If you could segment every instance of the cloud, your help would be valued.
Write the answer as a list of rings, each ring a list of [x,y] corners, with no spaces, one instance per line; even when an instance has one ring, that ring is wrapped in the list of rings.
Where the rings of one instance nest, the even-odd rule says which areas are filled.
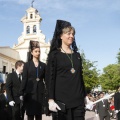
[[[0,0],[0,2],[15,2],[17,0]]]
[[[81,26],[79,27],[83,26],[90,21],[95,21],[99,19],[99,16],[101,20],[109,13],[116,11],[120,11],[120,1],[118,0],[113,1],[113,0],[78,0],[65,1],[63,0],[35,0],[33,4],[33,5],[39,12],[42,18],[47,19],[49,18],[49,22],[48,23],[52,22],[59,18],[71,21],[73,24],[73,21],[75,25],[77,24]],[[20,5],[24,5],[30,7],[31,5],[32,0],[0,0],[0,2],[3,1],[6,3],[1,5],[3,5],[3,6],[11,4],[16,4],[13,6],[9,9],[20,9],[20,6]],[[19,7],[16,7],[15,5],[18,4],[19,6]],[[4,19],[4,16],[2,16],[2,19]]]
[[[99,0],[101,1],[95,0],[73,0],[75,1],[71,0],[73,1],[68,1],[67,4],[70,4],[68,5],[75,7],[73,8],[78,7],[81,9],[81,8],[84,9],[102,9],[100,10],[104,9],[102,10],[106,9],[110,10],[110,9],[114,10],[118,10],[116,9],[120,10],[120,1],[118,0],[112,1],[114,0]]]
[[[100,10],[105,9],[111,10],[109,9],[116,10],[120,10],[120,1],[118,0],[115,1],[111,0],[99,0],[101,1],[95,0],[70,0],[72,1],[68,0],[70,1],[59,0],[55,0],[49,1],[51,0],[46,0],[40,1],[42,0],[36,0],[34,3],[35,5],[42,9],[46,9],[49,10],[49,8],[54,9],[60,9],[60,10],[64,8],[64,9],[68,9],[71,10],[71,8],[87,9],[102,9]],[[25,0],[27,1],[25,3],[29,2],[29,0]],[[19,0],[22,1],[23,1],[24,4],[24,0]]]
[[[102,10],[106,9],[111,10],[109,9],[116,10],[120,10],[120,0],[113,0],[115,1],[111,0],[71,0],[67,1],[63,0],[34,0],[34,5],[37,6],[42,9],[46,9],[49,10],[49,8],[52,9],[60,9],[60,10],[64,8],[65,9],[70,9],[71,11],[71,8],[76,8],[76,7],[80,9],[102,9],[100,10],[104,9]],[[32,0],[0,0],[0,2],[13,2],[24,5],[29,5],[30,7]]]
[[[18,4],[29,5],[30,5],[32,0],[18,0]]]

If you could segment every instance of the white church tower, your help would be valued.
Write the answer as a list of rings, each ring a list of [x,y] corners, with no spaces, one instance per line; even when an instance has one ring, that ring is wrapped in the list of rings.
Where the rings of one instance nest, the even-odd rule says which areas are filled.
[[[13,50],[14,49],[19,52],[20,58],[21,60],[26,61],[27,59],[27,54],[29,50],[29,41],[31,40],[35,41],[39,41],[40,45],[41,55],[40,54],[40,59],[42,62],[46,62],[47,54],[49,52],[50,44],[45,42],[45,36],[40,29],[40,24],[42,20],[42,19],[39,14],[37,10],[38,9],[36,9],[32,7],[31,7],[26,10],[27,14],[21,19],[21,21],[23,24],[23,30],[22,34],[18,39],[18,44],[13,46]]]

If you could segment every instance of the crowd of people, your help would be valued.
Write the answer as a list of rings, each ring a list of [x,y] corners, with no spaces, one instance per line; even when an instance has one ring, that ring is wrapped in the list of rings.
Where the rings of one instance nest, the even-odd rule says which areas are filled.
[[[78,50],[75,40],[75,30],[71,23],[63,20],[57,20],[55,29],[51,43],[51,45],[46,64],[40,61],[40,45],[38,41],[30,41],[30,44],[28,58],[26,63],[20,60],[15,63],[15,72],[9,73],[6,80],[6,84],[2,84],[2,92],[0,96],[0,120],[24,120],[24,115],[27,114],[27,120],[42,120],[42,114],[52,115],[52,120],[85,120],[85,111],[88,110],[92,110],[96,112],[96,115],[99,115],[100,120],[109,120],[111,114],[114,118],[114,111],[118,114],[117,118],[120,120],[119,116],[119,102],[118,104],[120,98],[116,97],[120,95],[115,94],[115,100],[112,98],[108,100],[103,99],[94,105],[94,101],[104,97],[104,93],[100,93],[100,95],[86,94],[86,92],[83,78],[82,63],[82,59]],[[85,109],[85,105],[86,105],[86,109]],[[86,99],[86,103],[85,102]]]
[[[120,107],[119,105],[120,101],[119,96],[120,96],[119,92],[120,94],[119,90],[120,92],[120,86],[118,86],[118,92],[114,93],[116,94],[112,93],[107,93],[103,91],[104,92],[91,92],[87,94],[86,99],[86,110],[90,111],[94,111],[97,118],[98,116],[100,120],[105,120],[103,119],[107,120],[114,119],[120,120],[119,113],[120,115],[119,111]]]
[[[2,120],[24,120],[24,114],[26,113],[28,120],[42,120],[42,114],[45,113],[48,115],[52,115],[53,120],[85,120],[85,110],[84,105],[85,107],[84,100],[86,95],[82,72],[82,60],[77,48],[75,40],[75,30],[71,23],[67,21],[61,20],[57,20],[55,29],[51,43],[51,45],[46,64],[40,61],[40,45],[38,41],[34,41],[30,40],[30,46],[29,50],[28,59],[26,63],[20,60],[16,62],[15,66],[16,70],[13,72],[8,74],[4,91],[1,96],[2,96],[0,102],[0,107],[4,104],[2,99],[4,99],[5,104],[1,109],[0,118]],[[11,112],[10,116],[7,115],[7,111]],[[10,106],[10,110],[5,110]],[[3,111],[6,114],[2,114]]]

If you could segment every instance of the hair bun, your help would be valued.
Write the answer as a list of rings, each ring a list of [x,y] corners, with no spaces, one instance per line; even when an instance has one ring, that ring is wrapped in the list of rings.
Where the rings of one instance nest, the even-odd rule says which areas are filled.
[[[39,48],[40,46],[38,41],[30,41],[30,49],[33,50],[35,48]]]

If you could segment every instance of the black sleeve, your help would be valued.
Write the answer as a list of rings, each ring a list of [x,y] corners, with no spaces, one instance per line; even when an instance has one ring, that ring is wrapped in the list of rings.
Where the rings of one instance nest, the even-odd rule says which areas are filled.
[[[119,110],[118,105],[119,100],[118,102],[118,100],[117,93],[115,93],[114,98],[114,102],[115,110]]]
[[[86,91],[85,85],[83,77],[83,66],[82,59],[80,55],[80,53],[78,53],[78,57],[80,58],[80,65],[81,69],[80,74],[81,72],[81,80],[83,87],[84,92],[84,96],[85,98],[87,94]]]
[[[45,74],[46,78],[45,76],[46,81],[45,79],[47,85],[48,95],[49,100],[50,99],[54,99],[54,94],[55,84],[55,80],[56,76],[55,78],[56,74],[56,62],[55,53],[52,53],[48,55],[48,59],[46,69],[46,76]]]
[[[96,103],[96,114],[98,114],[99,108],[99,103],[100,102]]]
[[[23,97],[25,90],[28,78],[28,66],[27,68],[28,64],[29,63],[25,63],[24,65],[23,72],[22,80],[19,92],[21,96],[22,95]]]
[[[44,71],[43,78],[46,85],[45,73],[46,71],[46,65],[47,64],[43,63],[44,69]]]
[[[6,81],[6,89],[8,100],[9,101],[13,101],[13,97],[12,88],[13,84],[12,83],[12,73],[8,74]]]

